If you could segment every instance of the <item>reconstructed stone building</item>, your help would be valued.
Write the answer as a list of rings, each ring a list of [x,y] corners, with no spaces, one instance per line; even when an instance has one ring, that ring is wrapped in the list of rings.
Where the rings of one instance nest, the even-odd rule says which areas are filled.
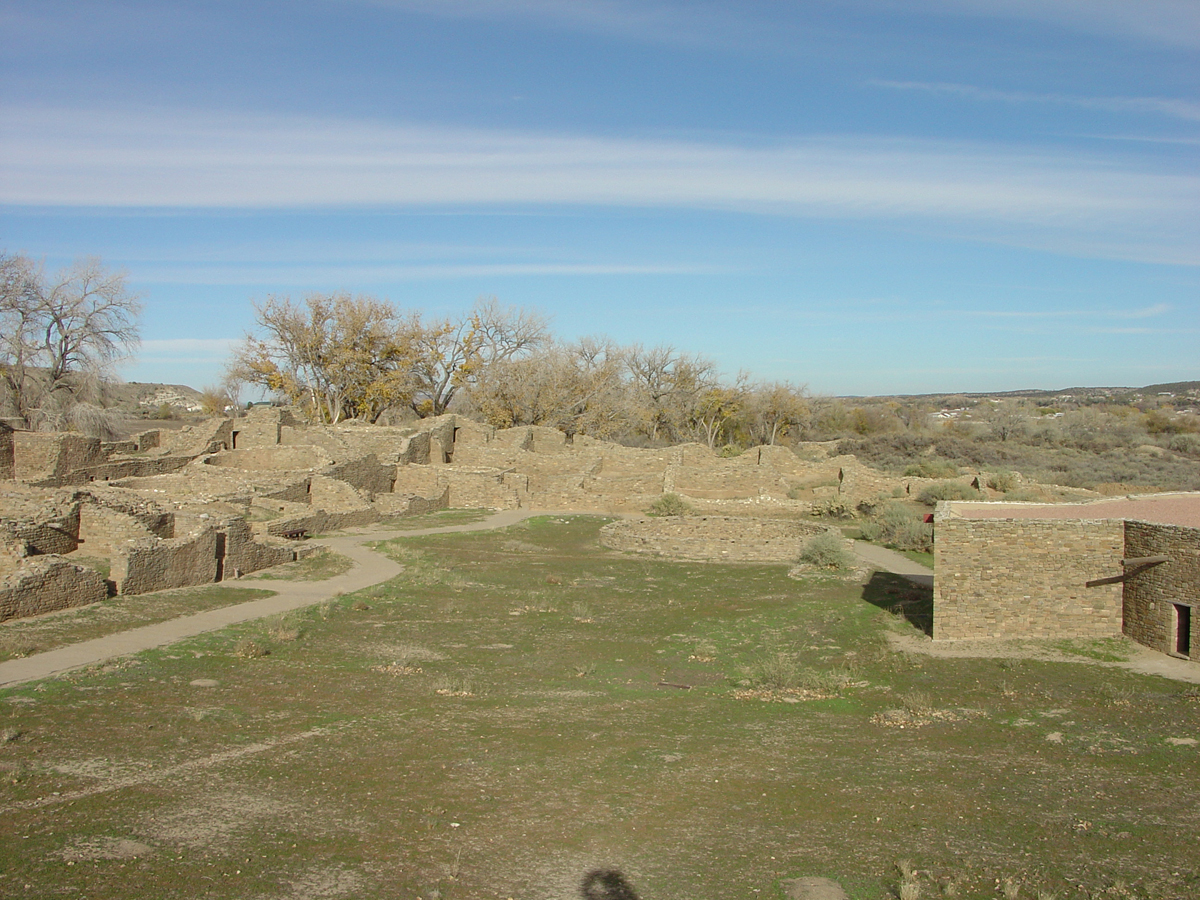
[[[948,502],[939,505],[935,518],[934,639],[941,640],[1032,637],[1091,638],[1123,634],[1164,653],[1200,660],[1200,552],[1200,493],[1147,495],[1079,504],[1056,504]]]

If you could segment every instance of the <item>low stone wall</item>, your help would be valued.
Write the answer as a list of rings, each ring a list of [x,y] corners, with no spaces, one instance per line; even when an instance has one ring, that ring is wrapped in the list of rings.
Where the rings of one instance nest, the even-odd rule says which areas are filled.
[[[434,497],[426,497],[414,494],[399,494],[393,493],[377,495],[374,501],[374,505],[382,517],[388,518],[420,515],[439,510],[449,508],[449,487],[439,495]]]
[[[1124,583],[1124,632],[1134,640],[1160,652],[1180,655],[1181,643],[1186,646],[1190,658],[1200,660],[1200,529],[1127,520],[1125,524],[1125,558],[1168,556],[1168,561],[1135,572],[1134,567],[1126,566],[1127,577]],[[1191,631],[1181,635],[1181,627]],[[1190,611],[1181,614],[1180,607]]]
[[[229,446],[233,449],[268,447],[281,444],[281,426],[294,424],[294,419],[285,410],[276,408],[254,408],[245,417],[237,419],[232,423]]]
[[[311,491],[311,475],[273,487],[262,487],[256,492],[256,496],[263,499],[297,503],[308,504]]]
[[[161,435],[164,439],[162,446],[165,455],[182,456],[191,458],[228,449],[232,446],[232,432],[234,420],[223,418],[213,418],[197,424],[185,427],[176,432],[168,432]]]
[[[0,480],[13,480],[15,476],[14,441],[13,437],[14,428],[0,421]]]
[[[150,502],[125,490],[98,488],[80,491],[78,495],[82,502],[81,513],[89,506],[96,506],[116,511],[132,517],[145,529],[155,536],[162,538],[174,537],[175,513],[165,510],[156,503]]]
[[[332,461],[328,453],[315,445],[299,445],[295,446],[273,446],[221,451],[205,458],[203,463],[208,466],[225,467],[250,471],[293,471],[314,470],[330,465]]]
[[[80,509],[80,536],[78,550],[88,556],[109,557],[123,550],[129,545],[153,536],[149,530],[134,517],[126,513],[89,503]]]
[[[120,594],[126,595],[139,594],[172,588],[210,583],[216,580],[218,568],[217,533],[210,528],[194,534],[169,540],[147,539],[120,551],[112,557],[110,576]]]
[[[81,469],[106,462],[100,439],[74,433],[14,432],[14,477],[41,486],[54,487],[66,484],[71,474]]]
[[[602,545],[612,549],[698,561],[787,562],[796,560],[805,541],[816,534],[826,531],[827,527],[818,523],[798,520],[754,519],[720,516],[672,516],[657,518],[643,518],[617,521],[604,526],[600,531]]]
[[[174,474],[185,468],[194,459],[189,456],[153,456],[149,457],[120,457],[92,466],[87,466],[74,470],[60,479],[60,484],[83,485],[98,482],[108,482],[126,478],[149,477]]]
[[[0,580],[0,620],[37,615],[65,608],[85,605],[105,599],[108,594],[107,586],[102,576],[95,570],[74,564],[57,556],[38,556],[24,561],[20,568]]]
[[[527,495],[528,477],[494,468],[468,468],[457,466],[402,466],[398,468],[394,489],[396,493],[430,496],[440,495],[449,489],[449,506],[459,508],[478,508],[511,509],[522,507],[522,498]]]
[[[24,555],[67,554],[76,550],[79,540],[80,518],[80,502],[76,500],[52,503],[44,507],[35,518],[11,520],[0,522],[0,526],[5,534],[5,541],[23,549]]]
[[[395,466],[385,465],[372,453],[336,463],[322,470],[322,474],[346,483],[370,496],[389,493],[393,490],[396,474]]]
[[[286,544],[260,540],[256,540],[251,531],[250,525],[243,518],[234,518],[222,522],[218,527],[218,556],[223,548],[223,557],[221,563],[221,580],[228,580],[263,569],[293,561],[297,558],[295,548]],[[225,546],[220,546],[222,538]]]
[[[998,638],[1095,638],[1121,634],[1122,608],[1120,584],[1087,587],[1087,582],[1121,574],[1120,561],[1124,553],[1124,526],[1120,520],[972,519],[945,514],[940,506],[935,526],[934,640]]]

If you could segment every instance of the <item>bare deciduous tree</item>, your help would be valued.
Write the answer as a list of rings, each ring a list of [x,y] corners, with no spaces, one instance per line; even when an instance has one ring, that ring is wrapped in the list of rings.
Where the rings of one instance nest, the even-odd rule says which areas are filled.
[[[715,363],[701,356],[679,353],[669,345],[660,345],[648,350],[634,344],[626,356],[635,403],[642,417],[641,430],[652,441],[664,437],[674,442],[687,432],[691,411],[698,399],[705,391],[719,386]]]
[[[777,381],[758,385],[748,394],[745,405],[746,427],[752,442],[761,445],[774,445],[779,438],[793,434],[801,429],[810,417],[810,412],[803,388],[796,387],[790,383]]]
[[[79,403],[97,399],[99,389],[111,375],[113,366],[133,352],[139,344],[138,319],[141,309],[136,296],[127,289],[125,273],[108,271],[96,258],[82,259],[50,278],[26,256],[3,254],[0,259],[0,371],[10,411],[30,427],[70,425],[68,412]]]
[[[408,323],[400,320],[391,304],[374,298],[341,294],[310,294],[301,305],[286,297],[271,297],[254,308],[261,336],[248,335],[231,360],[227,383],[257,384],[281,395],[306,410],[314,420],[332,423],[355,417],[373,421],[389,406],[410,401],[413,391],[412,372],[416,342]]]
[[[500,427],[523,425],[544,425],[561,429],[569,435],[580,433],[606,438],[623,434],[628,426],[626,391],[623,381],[624,355],[620,348],[607,339],[585,338],[574,344],[552,344],[529,356],[495,363],[471,391],[470,396],[477,411],[490,424]]]
[[[409,329],[416,343],[412,408],[421,418],[445,414],[459,389],[480,382],[489,367],[517,359],[537,349],[548,340],[547,322],[543,316],[530,310],[501,306],[495,298],[479,299],[468,315],[456,320],[445,319],[425,325],[417,313],[409,317]]]

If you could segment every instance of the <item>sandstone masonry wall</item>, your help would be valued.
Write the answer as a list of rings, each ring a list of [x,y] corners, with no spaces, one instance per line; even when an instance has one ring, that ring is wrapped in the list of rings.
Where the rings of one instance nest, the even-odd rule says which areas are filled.
[[[220,576],[223,581],[256,571],[296,560],[296,548],[284,544],[257,540],[252,536],[250,525],[243,518],[234,518],[222,522],[218,527],[218,553],[222,549],[220,545],[223,537],[224,545]]]
[[[129,514],[93,504],[84,504],[80,511],[80,537],[78,549],[86,556],[109,557],[123,550],[129,545],[153,536],[143,524]]]
[[[449,487],[439,496],[427,497],[414,494],[403,494],[393,493],[377,495],[374,501],[374,506],[384,518],[421,515],[426,513],[448,508],[449,504]]]
[[[20,568],[0,581],[0,620],[37,615],[61,609],[97,602],[107,597],[107,586],[102,576],[95,570],[73,564],[57,556],[38,556],[24,561]]]
[[[14,441],[13,437],[14,431],[12,427],[0,421],[0,480],[14,480],[15,474]]]
[[[17,479],[45,486],[59,486],[67,483],[66,479],[76,470],[97,465],[106,461],[99,439],[75,433],[47,433],[18,431],[13,433],[14,447],[14,475]]]
[[[147,539],[124,549],[113,556],[110,576],[121,595],[139,594],[178,587],[211,583],[216,580],[218,565],[216,532],[210,528],[194,534],[169,540]]]
[[[610,523],[601,529],[601,541],[604,546],[621,551],[658,555],[685,560],[756,562],[786,562],[796,560],[806,539],[829,529],[820,523],[795,520],[753,519],[722,516],[670,516],[672,517],[629,519]]]
[[[1190,623],[1190,633],[1186,639],[1190,658],[1200,660],[1200,529],[1127,520],[1125,524],[1125,558],[1140,558],[1165,555],[1168,561],[1128,575],[1124,584],[1124,632],[1134,640],[1160,652],[1177,654],[1181,625]],[[1181,622],[1178,607],[1189,609],[1186,622]]]
[[[396,466],[382,464],[374,453],[336,463],[322,470],[322,474],[349,484],[368,495],[385,494],[392,491],[395,480]]]
[[[1117,520],[971,519],[942,514],[940,508],[935,527],[934,640],[1031,637],[1046,638],[1087,638],[1121,634],[1122,608],[1120,584],[1086,587],[1086,582],[1121,574],[1120,560],[1124,554],[1124,525]]]

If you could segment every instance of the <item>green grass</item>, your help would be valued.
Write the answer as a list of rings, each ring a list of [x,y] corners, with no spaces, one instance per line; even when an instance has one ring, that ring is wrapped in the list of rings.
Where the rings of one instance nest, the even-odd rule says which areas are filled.
[[[262,570],[245,577],[252,580],[291,580],[314,581],[326,580],[349,571],[353,566],[353,561],[348,557],[330,551],[326,551],[288,563]]]
[[[408,567],[399,579],[274,621],[248,623],[88,672],[0,692],[0,749],[0,896],[119,898],[517,898],[570,900],[585,870],[620,866],[645,898],[783,898],[786,879],[814,875],[837,878],[853,900],[896,898],[904,859],[928,898],[952,880],[961,898],[994,900],[1005,878],[1023,882],[1021,897],[1052,890],[1060,900],[1108,899],[1119,880],[1140,900],[1198,896],[1194,818],[1200,795],[1197,747],[1167,742],[1200,733],[1200,694],[1168,681],[1081,662],[934,658],[894,653],[887,633],[913,627],[892,608],[919,610],[927,595],[883,573],[863,586],[788,579],[786,566],[691,564],[621,555],[598,546],[599,518],[539,518],[500,532],[403,538],[385,545]]]
[[[397,517],[382,520],[377,526],[382,530],[414,530],[476,523],[484,520],[494,514],[495,510],[474,508],[466,509],[454,508],[415,516]]]
[[[934,569],[934,553],[914,550],[900,550],[899,552],[906,557],[930,569]]]
[[[1076,656],[1106,662],[1123,662],[1130,658],[1132,650],[1131,642],[1126,637],[1116,638],[1085,640],[1081,639],[1055,642],[1054,648],[1069,656]]]
[[[214,585],[206,585],[140,595],[111,597],[101,602],[59,611],[36,617],[10,620],[0,624],[0,661],[27,656],[65,645],[212,609],[228,606],[271,595],[274,591]]]

